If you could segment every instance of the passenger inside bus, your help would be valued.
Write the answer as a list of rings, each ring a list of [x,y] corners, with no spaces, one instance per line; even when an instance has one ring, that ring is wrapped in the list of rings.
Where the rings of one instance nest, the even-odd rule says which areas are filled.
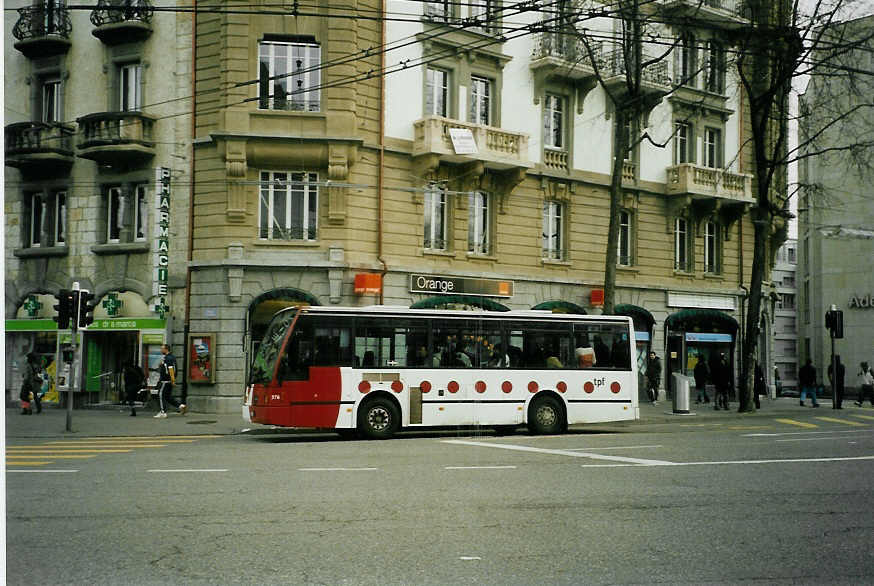
[[[364,353],[361,365],[364,368],[372,368],[376,366],[375,361],[375,355],[372,350],[368,350],[364,352]]]

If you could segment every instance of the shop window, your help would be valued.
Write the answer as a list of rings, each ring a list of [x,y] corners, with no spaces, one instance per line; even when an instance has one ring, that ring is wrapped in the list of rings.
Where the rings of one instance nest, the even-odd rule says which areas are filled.
[[[471,76],[470,105],[470,122],[477,124],[489,125],[491,120],[491,80],[477,76]]]
[[[447,232],[448,216],[447,195],[444,186],[432,183],[424,193],[424,237],[423,246],[426,251],[444,251],[448,249]]]
[[[567,256],[564,220],[565,212],[565,205],[558,201],[549,200],[543,202],[542,237],[542,258],[549,260],[566,260]]]
[[[441,69],[428,67],[426,71],[425,81],[426,85],[425,92],[425,115],[431,115],[445,117],[450,117],[449,100],[449,85],[450,75],[449,71]]]
[[[312,42],[296,42],[262,41],[259,45],[259,108],[264,109],[310,112],[320,112],[320,84],[321,46]]]
[[[469,193],[468,212],[468,252],[481,255],[487,255],[492,253],[491,225],[491,199],[490,194],[478,191]]]
[[[263,240],[292,241],[313,241],[317,240],[318,216],[318,174],[314,172],[296,172],[262,171],[260,175],[259,198],[259,238]]]

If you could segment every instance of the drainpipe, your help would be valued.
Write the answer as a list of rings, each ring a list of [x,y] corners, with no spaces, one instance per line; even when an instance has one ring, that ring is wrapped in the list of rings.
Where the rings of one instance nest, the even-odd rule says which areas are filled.
[[[386,32],[386,20],[381,18],[381,45],[379,69],[379,93],[380,97],[378,121],[379,133],[379,145],[377,188],[378,205],[377,210],[377,259],[382,265],[379,301],[380,306],[384,303],[385,276],[388,271],[387,264],[383,256],[383,192],[384,172],[385,130],[385,58]],[[386,0],[381,1],[381,13],[384,17],[386,11]]]
[[[183,379],[182,388],[182,402],[187,404],[188,380],[188,370],[189,352],[187,347],[190,330],[191,276],[191,264],[193,260],[193,234],[194,224],[193,219],[195,184],[195,152],[194,141],[196,130],[196,45],[197,23],[197,0],[192,0],[191,61],[191,93],[192,97],[191,114],[191,135],[189,170],[189,199],[188,222],[188,244],[186,274],[185,313],[183,332],[183,368],[182,372],[186,374]]]

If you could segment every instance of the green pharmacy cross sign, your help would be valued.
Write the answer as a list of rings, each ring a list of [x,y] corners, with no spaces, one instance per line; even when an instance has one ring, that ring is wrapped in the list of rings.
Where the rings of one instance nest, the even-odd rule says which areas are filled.
[[[170,306],[166,305],[165,298],[161,297],[159,302],[153,306],[154,311],[160,315],[161,319],[164,319],[166,313],[170,312]]]
[[[37,300],[36,295],[29,295],[25,301],[23,306],[27,313],[29,317],[36,317],[43,304]]]
[[[107,298],[103,301],[102,305],[106,310],[108,316],[112,317],[116,317],[121,307],[123,307],[124,303],[123,301],[117,298],[117,293],[112,292],[112,293],[107,294]]]

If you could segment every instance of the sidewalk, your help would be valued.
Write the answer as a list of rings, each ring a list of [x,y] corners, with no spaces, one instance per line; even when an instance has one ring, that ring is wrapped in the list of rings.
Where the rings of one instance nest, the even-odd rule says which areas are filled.
[[[5,409],[6,438],[55,438],[111,436],[220,435],[238,434],[248,429],[270,434],[270,427],[244,422],[241,413],[225,414],[205,414],[189,412],[186,416],[170,413],[166,419],[153,419],[154,411],[138,410],[137,417],[130,417],[128,409],[120,405],[75,409],[72,413],[72,432],[66,432],[66,409],[46,405],[41,414],[21,415],[19,409],[9,407]],[[763,418],[808,416],[815,412],[820,415],[840,413],[833,410],[831,400],[820,398],[820,408],[800,407],[798,397],[781,397],[774,399],[762,399],[760,410],[750,414],[737,413],[737,402],[731,403],[729,411],[714,411],[712,404],[690,405],[690,414],[673,414],[671,401],[664,401],[655,406],[648,403],[640,403],[640,419],[636,421],[581,425],[572,427],[579,429],[605,429],[630,430],[649,425],[730,422],[748,421]],[[853,400],[844,400],[844,412],[861,409],[853,405]],[[278,429],[278,434],[290,431]],[[873,412],[869,407],[864,413]]]

